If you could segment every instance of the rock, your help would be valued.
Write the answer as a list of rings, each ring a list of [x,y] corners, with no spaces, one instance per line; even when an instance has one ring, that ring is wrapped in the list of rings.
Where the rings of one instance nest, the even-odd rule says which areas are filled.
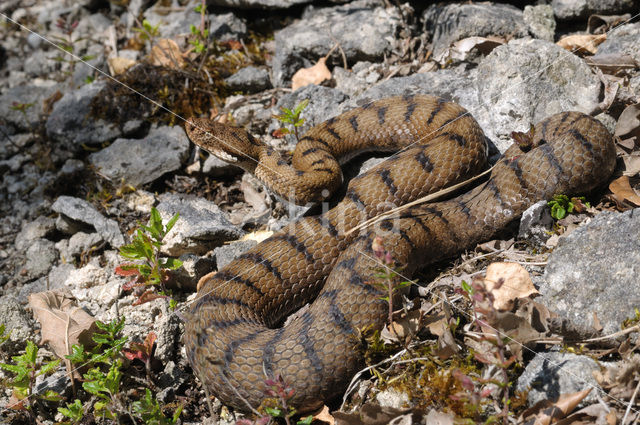
[[[637,48],[640,43],[640,23],[622,25],[607,34],[607,38],[603,43],[598,46],[598,55],[615,54],[627,54],[631,56],[635,59],[636,63],[640,63],[640,49]]]
[[[97,257],[93,257],[92,262],[82,267],[71,271],[64,282],[65,285],[76,299],[88,306],[94,311],[101,311],[108,308],[116,303],[120,294],[120,287],[126,280],[114,274],[113,267],[102,267],[98,264]]]
[[[524,7],[523,16],[523,21],[527,26],[530,33],[536,38],[552,42],[554,41],[556,23],[554,17],[553,8],[549,5],[540,5],[532,6],[528,5]]]
[[[174,39],[180,36],[185,36],[191,33],[190,29],[191,25],[199,25],[201,19],[200,14],[194,10],[196,2],[190,1],[186,7],[182,7],[174,2],[174,7],[171,7],[171,1],[167,2],[158,2],[144,11],[144,18],[148,21],[150,25],[157,28],[161,38],[169,38]]]
[[[58,258],[58,253],[53,242],[46,239],[37,239],[29,245],[26,251],[26,257],[27,259],[24,265],[24,267],[29,277],[36,278],[47,274],[55,262]]]
[[[299,89],[292,93],[286,95],[281,98],[275,108],[272,110],[274,114],[280,114],[282,107],[293,109],[305,99],[309,99],[309,103],[299,116],[305,120],[303,125],[298,128],[298,133],[301,136],[310,128],[340,113],[339,105],[348,98],[345,94],[337,90],[322,86],[310,85]],[[279,121],[274,119],[269,127],[268,133],[282,127],[288,127]],[[298,141],[293,134],[285,136],[289,148],[293,148]]]
[[[5,333],[10,336],[6,343],[2,346],[3,352],[9,355],[14,355],[26,345],[26,341],[34,336],[34,323],[31,315],[26,312],[22,304],[12,295],[6,295],[0,298],[0,324],[5,324]]]
[[[602,390],[593,376],[593,372],[599,371],[600,367],[596,361],[587,356],[556,352],[546,352],[537,354],[527,365],[522,375],[518,378],[516,391],[528,391],[527,402],[531,406],[541,400],[555,400],[561,395],[568,394],[584,390],[588,388],[594,388],[580,405],[586,405],[596,402],[599,398],[598,392]]]
[[[182,262],[182,267],[174,271],[172,276],[181,288],[193,291],[196,291],[197,284],[201,277],[215,270],[216,266],[216,262],[215,258],[198,256],[194,254],[182,254],[179,258]]]
[[[448,48],[456,41],[472,36],[488,36],[523,37],[528,35],[528,30],[523,18],[522,11],[511,5],[490,3],[480,4],[451,4],[445,5],[435,4],[427,8],[423,14],[424,31],[432,35],[433,51],[433,58],[438,61],[445,56]]]
[[[121,135],[121,131],[116,124],[107,122],[102,119],[89,116],[90,104],[92,100],[105,86],[104,81],[84,85],[76,90],[68,92],[56,103],[46,123],[47,136],[64,145],[75,150],[80,149],[82,144],[94,145],[113,140]]]
[[[257,242],[254,240],[249,240],[245,241],[239,241],[224,245],[214,249],[214,253],[216,260],[218,270],[220,270],[233,260],[243,253],[247,251],[257,245]]]
[[[522,215],[520,222],[518,234],[518,239],[526,239],[532,242],[533,245],[540,246],[544,245],[551,235],[550,231],[553,226],[553,221],[547,201],[540,201],[528,208]]]
[[[55,244],[55,245],[64,261],[72,262],[76,257],[89,254],[93,249],[97,249],[103,244],[104,240],[98,233],[91,233],[77,232],[71,236],[68,240],[62,240]]]
[[[129,210],[134,211],[140,212],[146,214],[150,214],[151,209],[154,205],[156,201],[154,194],[140,189],[129,194],[125,195],[124,201],[126,206]]]
[[[230,7],[228,8],[251,9],[285,9],[296,5],[310,3],[312,0],[213,0],[209,3],[216,6]]]
[[[246,23],[232,13],[224,13],[226,14],[214,15],[210,15],[209,20],[209,30],[211,35],[218,41],[222,42],[230,40],[237,40],[242,39],[246,36],[247,30]]]
[[[60,196],[51,207],[52,210],[60,214],[66,218],[90,225],[114,248],[118,247],[124,244],[124,239],[119,229],[117,222],[111,219],[107,219],[103,216],[89,203],[81,199],[68,196]]]
[[[0,115],[6,123],[18,129],[26,131],[33,131],[38,126],[45,115],[43,108],[43,101],[51,96],[59,88],[57,82],[50,80],[33,79],[29,85],[22,85],[2,90],[0,97]],[[24,105],[23,109],[24,113],[17,109],[20,105]]]
[[[55,229],[55,220],[52,218],[44,216],[40,216],[31,222],[25,223],[21,230],[16,237],[14,244],[16,248],[21,251],[25,250],[37,240],[51,235]]]
[[[165,244],[162,247],[162,252],[168,255],[176,257],[186,253],[203,254],[227,241],[238,239],[245,233],[230,223],[219,208],[214,203],[198,198],[177,194],[167,193],[159,196],[160,202],[157,207],[165,224],[175,213],[180,213],[180,217],[171,231],[164,240]]]
[[[592,219],[590,223],[581,226],[565,237],[560,238],[559,243],[549,258],[544,274],[545,283],[539,289],[543,296],[540,301],[552,310],[574,323],[580,323],[593,326],[593,317],[595,313],[603,329],[604,336],[620,330],[620,324],[627,318],[634,317],[634,309],[640,305],[640,283],[637,278],[640,273],[640,208],[622,213],[603,212]]]
[[[407,407],[410,403],[409,397],[406,392],[401,392],[395,389],[391,388],[380,392],[375,396],[377,401],[381,407],[389,407],[397,409],[402,409]]]
[[[583,60],[552,43],[534,39],[532,40],[514,40],[505,45],[495,48],[480,64],[475,82],[480,106],[473,109],[472,113],[480,123],[488,137],[493,140],[502,152],[511,144],[511,131],[527,131],[531,125],[552,114],[564,111],[575,110],[587,113],[597,108],[601,82]]]
[[[344,6],[308,10],[301,20],[277,32],[275,36],[276,51],[272,65],[274,86],[279,87],[288,86],[290,79],[297,70],[311,66],[321,57],[327,55],[335,44],[339,43],[348,61],[353,62],[364,60],[378,60],[391,51],[391,41],[399,23],[400,19],[395,8],[386,9],[381,7],[364,7],[371,4],[381,4],[381,2],[364,2],[360,0]],[[333,57],[342,60],[340,55],[336,50]]]
[[[157,128],[153,128],[144,139],[117,139],[109,146],[89,156],[90,163],[97,168],[98,172],[114,182],[123,181],[134,186],[140,186],[153,181],[165,174],[179,169],[186,160],[189,152],[189,141],[183,129],[177,126],[172,127],[162,126]]]
[[[592,14],[610,14],[621,13],[633,11],[634,6],[638,5],[633,3],[636,0],[552,0],[551,5],[557,19],[562,20],[572,20],[585,18]]]
[[[213,155],[209,155],[202,165],[201,172],[206,175],[209,175],[213,177],[218,177],[231,176],[239,174],[243,172],[242,168],[233,165],[220,159]]]
[[[231,76],[224,80],[228,89],[232,91],[240,91],[248,93],[256,93],[267,89],[271,87],[270,77],[268,72],[266,69],[249,66],[241,69]]]

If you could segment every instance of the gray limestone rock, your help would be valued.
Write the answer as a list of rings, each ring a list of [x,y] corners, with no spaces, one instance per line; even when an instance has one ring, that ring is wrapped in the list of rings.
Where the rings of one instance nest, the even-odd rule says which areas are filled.
[[[593,315],[596,314],[603,328],[603,334],[609,334],[618,331],[623,320],[634,316],[634,309],[640,306],[640,283],[637,278],[640,273],[640,208],[622,213],[603,212],[565,237],[560,238],[559,243],[549,258],[544,275],[545,284],[541,284],[540,291],[543,297],[539,300],[551,309],[572,322],[593,326]]]
[[[612,14],[629,12],[638,7],[637,0],[552,0],[551,4],[556,18],[560,20],[572,20],[585,18],[592,14]]]
[[[548,41],[553,42],[555,33],[556,23],[554,17],[553,8],[549,5],[540,5],[532,6],[528,5],[524,7],[523,18],[524,22],[527,26],[529,31],[534,37]]]
[[[40,121],[45,115],[43,108],[43,101],[52,95],[58,88],[58,83],[54,81],[46,80],[33,79],[31,84],[18,86],[4,90],[0,96],[0,117],[8,124],[18,129],[23,130],[31,131],[39,125]],[[20,111],[24,109],[24,114]]]
[[[479,106],[471,111],[483,128],[488,137],[493,140],[502,152],[511,144],[511,131],[527,131],[531,125],[557,112],[576,110],[587,113],[593,111],[598,105],[601,81],[583,60],[554,44],[541,40],[531,39],[529,40],[515,40],[496,48],[480,63],[475,81]]]
[[[597,391],[601,389],[592,373],[600,370],[600,366],[590,357],[570,353],[550,352],[544,352],[536,355],[527,365],[523,374],[519,377],[516,390],[521,391],[529,390],[527,399],[530,406],[541,400],[556,400],[560,395],[573,393],[589,388],[596,388],[582,401],[583,405],[598,401]]]
[[[124,244],[124,239],[119,229],[117,222],[111,219],[107,219],[101,214],[88,202],[78,198],[67,196],[60,196],[51,207],[52,210],[72,220],[87,224],[93,227],[111,246],[115,248]]]
[[[218,206],[211,202],[203,199],[177,194],[167,193],[159,197],[160,203],[156,206],[164,222],[168,221],[174,214],[179,213],[180,217],[173,228],[164,240],[165,244],[162,247],[162,252],[168,255],[176,257],[187,253],[202,254],[228,241],[237,239],[243,235],[243,231],[230,223]]]
[[[182,254],[179,258],[183,266],[173,272],[172,276],[181,288],[185,288],[194,291],[196,290],[196,286],[201,277],[215,270],[216,264],[216,259],[208,256],[204,257],[193,254]]]
[[[153,181],[165,174],[179,169],[186,160],[189,152],[189,141],[183,129],[177,126],[171,127],[163,126],[149,130],[149,134],[143,139],[118,139],[106,148],[89,156],[89,161],[95,166],[99,173],[114,182],[119,182],[123,180],[128,184],[139,186]]]
[[[121,131],[116,124],[107,122],[102,119],[89,116],[90,104],[93,99],[105,85],[104,81],[84,85],[77,90],[67,92],[55,105],[46,123],[47,136],[58,142],[75,149],[80,149],[82,144],[95,145],[120,137]]]
[[[535,245],[544,245],[551,235],[550,231],[553,226],[553,221],[547,201],[540,201],[528,208],[521,216],[518,234],[518,238],[530,240]]]
[[[635,59],[636,63],[640,63],[640,34],[640,23],[636,23],[634,24],[625,24],[607,34],[607,38],[603,43],[598,46],[598,55],[617,54],[627,54],[631,56]]]
[[[33,221],[25,223],[16,237],[14,244],[16,248],[21,251],[26,250],[32,243],[41,238],[45,238],[53,233],[55,229],[55,220],[52,218],[44,216],[39,216]]]
[[[224,80],[228,89],[232,91],[240,91],[248,93],[256,93],[267,89],[271,87],[271,83],[269,74],[267,70],[262,68],[258,68],[253,66],[249,66],[239,70],[234,74]]]
[[[77,257],[81,256],[83,253],[88,254],[93,249],[100,247],[104,241],[103,237],[96,232],[92,233],[86,233],[81,231],[72,235],[68,240],[64,239],[56,243],[55,245],[64,261],[71,262]]]
[[[218,15],[210,15],[209,22],[210,34],[217,40],[222,42],[235,39],[235,40],[245,38],[247,31],[247,27],[243,20],[234,15],[232,12]]]
[[[274,86],[279,87],[288,86],[290,79],[297,70],[313,65],[317,59],[326,55],[336,43],[339,43],[347,59],[351,63],[364,60],[378,60],[391,51],[393,36],[400,21],[396,9],[379,7],[363,7],[370,4],[357,1],[346,5],[320,9],[310,9],[301,20],[277,32],[275,36],[276,50],[272,65]],[[337,61],[342,61],[340,54],[336,50],[333,54]]]
[[[213,155],[209,155],[202,165],[201,173],[215,177],[220,177],[237,175],[242,173],[243,169],[228,163],[220,159]]]
[[[24,267],[30,277],[36,278],[47,274],[55,262],[58,258],[58,253],[53,242],[46,239],[37,239],[29,245],[26,251],[26,260]]]
[[[229,263],[237,257],[243,253],[257,245],[257,242],[253,240],[249,240],[245,241],[241,241],[230,243],[214,249],[214,253],[216,260],[218,270],[222,269]]]
[[[488,36],[523,37],[528,35],[528,29],[523,19],[522,11],[511,5],[491,3],[487,2],[480,4],[450,4],[446,5],[436,4],[432,5],[423,12],[424,31],[432,35],[433,51],[433,56],[437,61],[446,54],[446,50],[456,41],[472,36]]]
[[[26,341],[34,336],[34,322],[30,314],[27,313],[22,304],[13,295],[6,295],[0,298],[0,323],[5,325],[5,332],[9,335],[9,339],[2,347],[3,351],[9,355],[14,355],[26,345]]]
[[[213,0],[209,2],[216,6],[222,6],[231,8],[248,9],[286,9],[296,5],[310,3],[312,0]]]

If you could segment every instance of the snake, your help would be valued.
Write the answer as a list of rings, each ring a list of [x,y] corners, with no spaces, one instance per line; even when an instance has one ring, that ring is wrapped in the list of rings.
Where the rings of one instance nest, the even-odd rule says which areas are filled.
[[[363,221],[467,179],[486,168],[488,140],[474,118],[459,104],[426,94],[384,98],[343,113],[309,129],[296,145],[291,161],[243,129],[204,118],[191,118],[184,127],[191,141],[209,152],[254,174],[276,194],[299,203],[323,201],[342,184],[341,164],[361,152],[373,150],[396,151],[391,157],[350,181],[342,200],[326,212],[295,221],[241,255],[223,268],[199,279],[197,296],[186,315],[184,341],[188,361],[207,391],[228,406],[243,411],[254,411],[267,396],[267,391],[278,379],[288,387],[288,404],[303,412],[314,410],[340,395],[353,376],[363,367],[364,331],[384,327],[388,314],[387,291],[379,282],[381,265],[375,241],[380,240],[400,275],[392,279],[409,278],[418,270],[492,238],[533,204],[559,194],[585,193],[601,185],[613,172],[616,154],[611,134],[597,119],[580,112],[561,112],[538,122],[522,143],[513,143],[482,184],[444,201],[416,204],[357,232],[348,232]]]

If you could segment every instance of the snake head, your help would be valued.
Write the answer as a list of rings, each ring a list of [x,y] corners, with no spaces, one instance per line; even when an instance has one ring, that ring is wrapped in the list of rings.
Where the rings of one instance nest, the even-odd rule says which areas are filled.
[[[260,145],[253,137],[243,129],[218,122],[210,119],[202,118],[191,118],[185,122],[185,130],[190,140],[200,147],[216,157],[226,162],[243,168],[248,171],[253,172],[257,158],[256,147]]]

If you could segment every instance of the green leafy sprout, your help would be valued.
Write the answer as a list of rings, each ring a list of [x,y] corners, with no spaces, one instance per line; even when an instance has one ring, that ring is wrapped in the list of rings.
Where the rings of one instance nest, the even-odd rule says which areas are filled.
[[[49,401],[59,401],[61,398],[59,394],[52,390],[48,390],[42,393],[34,392],[35,381],[37,376],[52,374],[60,364],[60,359],[47,362],[39,362],[37,359],[39,349],[35,343],[29,340],[27,343],[24,354],[11,357],[14,363],[10,364],[4,363],[0,363],[0,368],[12,373],[15,375],[10,382],[14,395],[17,400],[24,401],[23,406],[34,419],[35,415],[33,411],[35,406],[34,399]]]
[[[565,217],[569,213],[578,212],[582,212],[591,206],[589,202],[585,202],[585,197],[574,197],[570,198],[564,194],[555,195],[555,197],[547,203],[551,209],[551,215],[554,219],[559,220]]]
[[[281,114],[273,115],[273,118],[277,119],[282,123],[292,125],[293,131],[288,128],[284,127],[279,129],[278,132],[280,135],[289,134],[295,134],[295,138],[299,140],[298,128],[304,124],[305,120],[304,118],[300,118],[302,111],[307,107],[309,103],[309,99],[305,99],[301,102],[295,106],[293,110],[285,107],[281,107]]]
[[[161,287],[161,293],[155,294],[153,288],[145,290],[135,303],[140,304],[159,297],[167,297],[168,292],[165,285],[170,280],[170,272],[181,267],[183,262],[174,258],[160,258],[160,249],[163,244],[163,240],[176,223],[179,217],[177,212],[164,226],[160,214],[156,208],[152,208],[148,225],[142,225],[137,230],[131,243],[120,248],[120,255],[126,259],[138,261],[137,263],[125,263],[116,267],[116,273],[122,276],[131,276],[131,280],[122,287],[127,290],[142,286]],[[170,300],[170,307],[175,308],[175,301]]]
[[[146,18],[142,22],[142,27],[133,28],[133,31],[140,33],[140,39],[146,41],[150,41],[154,38],[158,37],[160,34],[159,28],[161,23],[156,24],[155,26],[150,23]]]

